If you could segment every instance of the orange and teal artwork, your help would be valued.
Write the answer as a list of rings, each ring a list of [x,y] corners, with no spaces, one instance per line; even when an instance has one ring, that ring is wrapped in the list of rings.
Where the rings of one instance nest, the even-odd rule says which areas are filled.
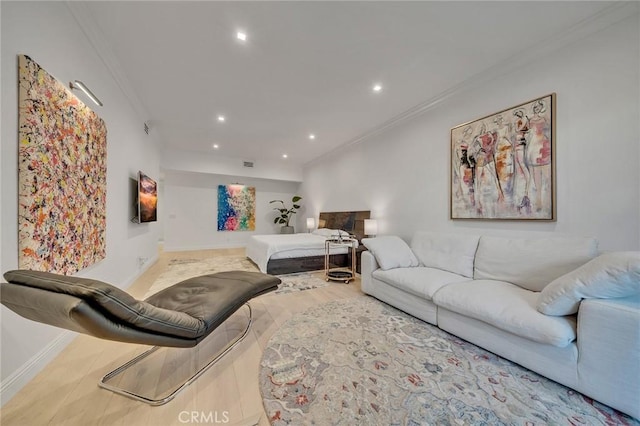
[[[249,187],[237,184],[230,185],[218,185],[218,231],[255,231],[255,187]]]
[[[18,59],[19,66],[18,215],[18,268],[72,274],[101,260],[106,256],[106,198],[107,130],[104,121],[85,105],[63,85],[28,56],[20,55]]]

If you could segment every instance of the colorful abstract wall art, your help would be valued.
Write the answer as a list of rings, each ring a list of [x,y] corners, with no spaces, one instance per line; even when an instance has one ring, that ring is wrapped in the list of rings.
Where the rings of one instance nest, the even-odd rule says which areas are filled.
[[[68,90],[65,85],[55,79],[28,56],[19,55],[19,129],[18,184],[19,268],[72,274],[105,258],[107,129],[104,122]]]
[[[139,223],[152,222],[157,221],[157,200],[158,196],[157,191],[157,182],[145,174],[141,171],[139,171],[138,176],[138,219]]]
[[[255,231],[255,187],[249,187],[242,185],[235,184],[231,185],[218,185],[218,231]]]
[[[500,219],[555,220],[554,143],[554,124],[555,94],[550,94],[477,120],[451,128],[451,166],[450,211],[452,219]]]

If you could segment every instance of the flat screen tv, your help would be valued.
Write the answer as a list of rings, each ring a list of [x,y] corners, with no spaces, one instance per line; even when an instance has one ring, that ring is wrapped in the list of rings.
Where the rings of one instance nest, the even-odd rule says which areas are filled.
[[[157,221],[157,182],[139,170],[138,177],[137,212],[137,222],[140,223],[152,222]]]

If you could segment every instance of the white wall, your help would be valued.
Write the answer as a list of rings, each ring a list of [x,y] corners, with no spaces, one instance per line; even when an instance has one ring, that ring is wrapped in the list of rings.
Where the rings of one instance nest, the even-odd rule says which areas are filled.
[[[269,234],[279,232],[280,226],[272,224],[276,213],[269,201],[276,199],[284,200],[288,205],[298,189],[300,183],[292,182],[195,172],[164,170],[164,203],[158,207],[165,223],[164,238],[164,251],[172,251],[245,246],[249,236],[256,234]],[[218,185],[227,185],[234,183],[256,187],[256,231],[217,231],[217,197]],[[298,227],[295,231],[304,232],[303,228]]]
[[[18,267],[17,229],[17,101],[17,54],[27,54],[52,75],[65,84],[75,79],[83,80],[104,103],[102,109],[79,95],[106,123],[108,133],[107,184],[107,208],[106,259],[82,271],[78,275],[104,280],[122,288],[127,287],[141,271],[137,262],[138,256],[150,259],[146,267],[157,257],[157,242],[160,223],[140,225],[130,222],[132,196],[128,180],[140,169],[159,179],[159,156],[153,136],[147,136],[143,131],[143,118],[137,115],[71,14],[65,2],[1,2],[1,125],[1,193],[2,199],[0,268],[2,272]],[[3,307],[1,313],[2,347],[1,371],[2,385],[2,403],[6,402],[20,386],[29,379],[70,340],[71,335],[58,329],[25,320]]]
[[[527,65],[485,83],[453,95],[422,115],[307,166],[301,191],[310,209],[317,210],[347,210],[368,208],[379,221],[379,234],[396,234],[408,239],[414,230],[434,230],[517,235],[552,232],[580,236],[595,236],[604,250],[640,249],[640,168],[638,164],[640,146],[639,115],[640,72],[638,14],[545,56],[532,57]],[[450,129],[460,124],[547,94],[557,92],[556,118],[557,222],[453,221],[449,219],[449,195]]]

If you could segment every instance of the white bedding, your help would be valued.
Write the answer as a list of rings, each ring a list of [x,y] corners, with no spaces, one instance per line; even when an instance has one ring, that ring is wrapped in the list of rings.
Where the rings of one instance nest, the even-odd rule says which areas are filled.
[[[325,254],[325,246],[326,236],[318,235],[311,233],[301,233],[297,234],[283,234],[257,235],[251,236],[246,248],[246,256],[254,262],[259,268],[261,272],[266,273],[269,259],[275,259],[316,256]],[[332,254],[337,254],[342,252],[346,252],[346,248],[332,249]]]

